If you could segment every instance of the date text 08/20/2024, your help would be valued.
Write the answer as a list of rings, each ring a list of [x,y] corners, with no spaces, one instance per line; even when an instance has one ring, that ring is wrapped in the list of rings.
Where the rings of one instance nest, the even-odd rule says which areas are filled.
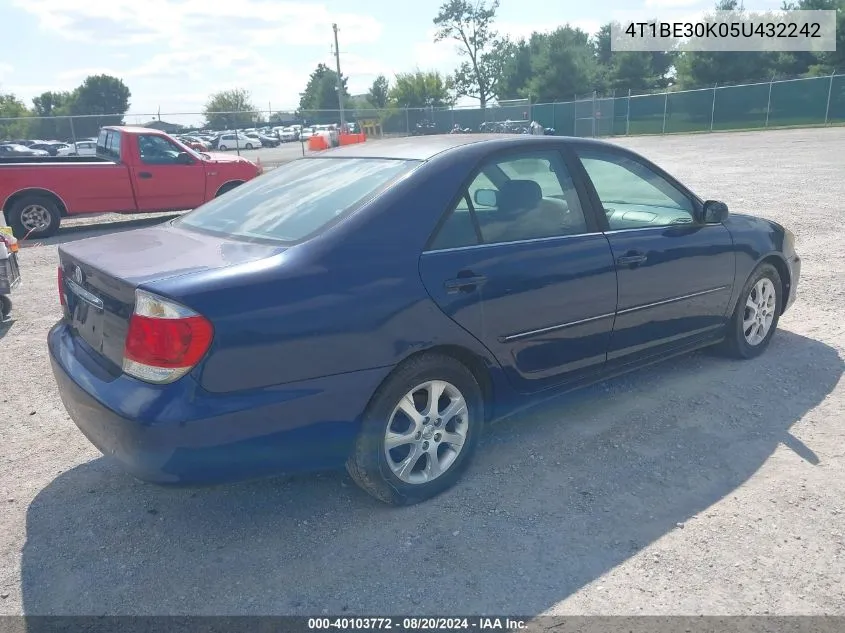
[[[307,625],[308,630],[348,631],[367,630],[435,631],[468,630],[492,630],[513,631],[523,629],[527,623],[527,618],[505,617],[347,617],[319,617],[317,618],[308,618]]]

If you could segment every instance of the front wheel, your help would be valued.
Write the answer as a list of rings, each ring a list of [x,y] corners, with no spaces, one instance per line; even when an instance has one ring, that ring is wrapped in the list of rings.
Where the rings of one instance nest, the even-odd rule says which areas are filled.
[[[229,148],[225,145],[220,144],[218,148],[220,152],[221,151],[225,151]]]
[[[347,470],[354,481],[369,494],[386,503],[394,505],[410,505],[434,497],[454,485],[468,465],[477,445],[484,423],[484,405],[481,390],[473,375],[462,363],[448,356],[429,354],[414,359],[399,367],[376,392],[364,416],[361,433],[347,462]]]
[[[768,347],[777,327],[783,304],[781,276],[771,264],[761,264],[752,274],[743,288],[730,323],[723,349],[729,356],[741,359],[749,359],[760,355]]]
[[[253,148],[253,145],[250,143],[248,143],[245,145],[245,149],[250,150],[254,149]]]

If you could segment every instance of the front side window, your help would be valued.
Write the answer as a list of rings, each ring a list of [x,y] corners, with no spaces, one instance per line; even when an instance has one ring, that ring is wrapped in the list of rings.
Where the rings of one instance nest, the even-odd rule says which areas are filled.
[[[143,163],[160,165],[165,164],[177,164],[179,161],[179,154],[184,151],[163,136],[155,135],[147,135],[143,134],[138,136],[138,143],[140,158]]]
[[[467,246],[483,243],[501,243],[587,233],[586,220],[572,180],[560,156],[555,152],[532,152],[494,160],[483,166],[464,192],[433,240],[431,246],[434,250]]]
[[[282,165],[266,175],[247,182],[226,195],[209,202],[178,220],[177,224],[214,233],[249,239],[268,239],[288,243],[294,243],[305,239],[352,212],[373,195],[379,192],[418,165],[418,161],[383,159],[345,158],[335,159],[303,158]]]
[[[664,178],[640,162],[624,155],[589,148],[576,151],[597,193],[608,221],[610,230],[667,226],[678,224],[689,224],[694,222],[694,209],[692,200]]]

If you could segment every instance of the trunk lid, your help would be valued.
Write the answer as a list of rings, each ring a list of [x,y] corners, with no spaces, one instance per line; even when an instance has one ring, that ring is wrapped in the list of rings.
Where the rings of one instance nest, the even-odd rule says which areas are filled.
[[[118,372],[122,366],[124,345],[130,317],[134,309],[134,290],[143,283],[245,263],[273,256],[286,250],[280,246],[248,243],[188,231],[169,225],[152,227],[80,240],[59,247],[59,260],[64,272],[65,295],[68,306],[67,318],[72,331]]]

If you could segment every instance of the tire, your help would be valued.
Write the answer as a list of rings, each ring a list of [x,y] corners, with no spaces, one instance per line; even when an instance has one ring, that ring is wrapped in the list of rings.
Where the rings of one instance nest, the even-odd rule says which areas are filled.
[[[468,466],[477,446],[484,424],[484,403],[480,387],[471,372],[461,363],[453,358],[437,354],[425,354],[410,360],[396,369],[375,393],[363,417],[361,430],[346,465],[348,473],[361,488],[380,501],[392,505],[411,505],[435,497],[454,485]],[[441,398],[439,408],[442,414],[448,406],[460,407],[460,396],[463,400],[463,412],[448,418],[424,417],[427,387],[444,388],[443,395],[451,400],[451,405]],[[415,392],[417,425],[399,409],[399,403],[411,392]],[[384,448],[388,428],[396,437],[405,436],[410,441],[398,442],[389,452]],[[425,473],[433,464],[431,455],[437,455],[437,462],[445,469],[433,476]],[[408,465],[403,478],[393,469]],[[447,441],[449,436],[463,441],[460,445]],[[411,450],[417,451],[417,458],[411,458]]]
[[[0,322],[4,321],[8,318],[11,313],[13,305],[11,298],[7,295],[0,295]]]
[[[252,144],[251,143],[247,143],[245,146],[246,151],[247,150],[251,150],[254,148]]]
[[[61,220],[61,213],[57,203],[50,196],[38,195],[28,195],[18,200],[10,207],[7,216],[15,236],[20,239],[46,238],[52,236],[58,231]],[[44,223],[42,228],[33,229],[38,218],[32,218],[31,213],[37,213],[42,216]],[[38,206],[40,212],[33,208]]]
[[[764,263],[758,266],[751,275],[742,289],[729,325],[727,336],[721,347],[722,352],[731,357],[741,359],[752,359],[762,354],[769,345],[776,330],[783,307],[782,280],[777,270],[772,265]],[[757,326],[753,325],[747,337],[744,323],[751,314],[746,305],[750,303],[757,305],[762,298],[759,290],[767,288],[774,296],[766,303],[766,307],[757,313],[763,315],[762,324],[769,323],[762,338],[756,330]],[[756,333],[758,337],[749,336]],[[764,290],[763,296],[768,296]]]
[[[226,145],[222,144],[218,146],[218,150],[221,151],[225,151],[229,148]]]

